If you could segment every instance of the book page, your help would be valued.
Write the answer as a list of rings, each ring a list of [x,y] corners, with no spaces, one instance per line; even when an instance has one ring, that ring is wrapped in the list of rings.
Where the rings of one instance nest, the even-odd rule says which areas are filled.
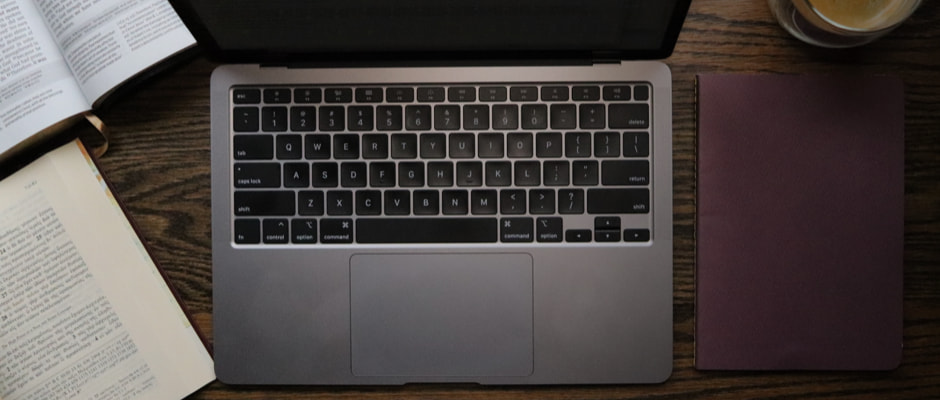
[[[4,154],[22,142],[50,126],[89,109],[91,105],[83,96],[66,63],[48,32],[38,11],[30,0],[0,0],[0,61],[0,130],[0,154]]]
[[[94,104],[105,94],[136,74],[172,55],[195,44],[195,40],[166,0],[34,0],[67,61],[76,79],[83,90],[89,103]]]
[[[68,398],[109,399],[180,399],[214,379],[212,360],[126,219],[77,142],[72,142],[46,155],[0,183],[0,277],[0,393],[0,398],[6,400]]]

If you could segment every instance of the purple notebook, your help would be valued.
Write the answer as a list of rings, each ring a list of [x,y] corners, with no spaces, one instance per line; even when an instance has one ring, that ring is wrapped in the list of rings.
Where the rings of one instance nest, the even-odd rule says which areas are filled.
[[[899,78],[878,76],[702,75],[698,77],[698,155],[695,367],[702,370],[887,370],[899,366],[902,347],[904,168],[904,89]]]

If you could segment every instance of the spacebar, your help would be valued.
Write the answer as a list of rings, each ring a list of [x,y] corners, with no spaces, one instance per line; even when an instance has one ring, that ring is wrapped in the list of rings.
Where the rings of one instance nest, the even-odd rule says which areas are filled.
[[[467,243],[496,242],[498,237],[498,226],[496,218],[358,218],[356,222],[356,240],[360,243]]]

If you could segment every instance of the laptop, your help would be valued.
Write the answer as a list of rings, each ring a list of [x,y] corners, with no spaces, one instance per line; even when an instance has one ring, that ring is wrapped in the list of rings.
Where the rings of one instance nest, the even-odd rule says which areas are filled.
[[[671,54],[690,1],[566,0],[473,1],[250,1],[173,0],[173,4],[209,55],[223,63],[211,77],[211,149],[214,354],[218,379],[231,384],[380,385],[445,382],[492,384],[605,384],[662,382],[672,374],[672,74],[659,59]]]

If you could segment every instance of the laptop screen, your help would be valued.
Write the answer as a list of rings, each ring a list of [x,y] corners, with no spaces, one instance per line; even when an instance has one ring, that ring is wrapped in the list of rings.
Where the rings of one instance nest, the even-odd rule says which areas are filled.
[[[690,0],[398,0],[351,0],[335,1],[313,0],[171,0],[202,46],[219,60],[231,61],[318,60],[326,57],[373,58],[429,58],[458,56],[479,57],[483,54],[499,58],[570,57],[602,53],[626,59],[661,58],[670,55]]]

